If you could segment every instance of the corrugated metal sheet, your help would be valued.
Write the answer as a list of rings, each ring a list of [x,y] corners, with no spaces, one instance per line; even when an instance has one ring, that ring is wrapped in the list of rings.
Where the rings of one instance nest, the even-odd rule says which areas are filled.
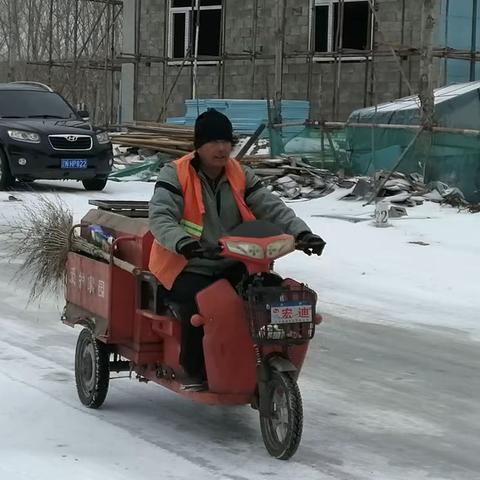
[[[419,110],[420,100],[418,96],[410,96],[384,103],[377,106],[360,109],[352,113],[355,114],[359,112],[363,114],[373,115],[378,113],[391,112],[396,112],[406,110]],[[472,82],[451,85],[435,89],[434,96],[435,105],[457,99],[458,97],[480,89],[480,81]]]
[[[435,101],[435,118],[438,126],[465,129],[477,129],[480,121],[480,102],[479,98],[480,86],[480,81],[476,81],[439,88],[434,91]],[[416,96],[403,98],[374,107],[370,107],[353,111],[348,120],[348,123],[369,123],[407,125],[419,125],[421,121],[420,99]]]
[[[260,123],[268,121],[268,117],[267,104],[266,100],[217,99],[201,99],[197,100],[185,100],[186,112],[185,117],[176,117],[167,119],[167,123],[182,125],[193,125],[198,115],[209,108],[213,108],[225,114],[232,122],[234,129],[237,134],[252,134],[256,129]],[[293,100],[284,100],[282,103],[282,114],[283,122],[290,122],[303,121],[309,118],[310,110],[310,103],[307,101]],[[290,127],[285,133],[293,134],[302,130],[302,127]]]

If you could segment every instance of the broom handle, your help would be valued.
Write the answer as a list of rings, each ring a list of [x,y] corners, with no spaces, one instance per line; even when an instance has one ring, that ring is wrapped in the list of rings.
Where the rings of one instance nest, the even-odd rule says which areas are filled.
[[[76,251],[88,254],[94,257],[100,258],[131,274],[137,275],[141,270],[140,268],[128,262],[119,259],[113,256],[113,253],[108,253],[99,248],[80,237],[76,237],[73,235],[74,229],[83,226],[80,224],[72,226],[70,233],[70,250]],[[121,237],[116,239],[114,243],[123,240],[131,239],[129,237]]]

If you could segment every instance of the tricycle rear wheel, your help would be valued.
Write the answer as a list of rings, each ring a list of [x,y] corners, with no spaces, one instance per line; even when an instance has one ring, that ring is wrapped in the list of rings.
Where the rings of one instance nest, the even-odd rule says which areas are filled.
[[[266,416],[260,413],[260,422],[262,435],[266,449],[272,456],[278,459],[286,460],[292,457],[298,448],[301,439],[303,427],[303,411],[301,395],[297,384],[295,380],[289,373],[274,371],[268,384],[268,400],[270,407],[270,415]]]
[[[110,371],[109,370],[109,359],[110,355],[107,346],[96,338],[90,329],[84,328],[80,334],[77,343],[75,355],[75,374],[77,391],[80,401],[86,406],[90,408],[99,408],[104,402],[108,391]]]

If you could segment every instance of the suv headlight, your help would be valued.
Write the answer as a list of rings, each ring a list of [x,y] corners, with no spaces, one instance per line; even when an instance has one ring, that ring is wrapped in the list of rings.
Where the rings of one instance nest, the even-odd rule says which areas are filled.
[[[17,130],[8,130],[8,134],[10,138],[18,141],[32,143],[40,143],[40,135],[36,133],[32,132]]]
[[[97,140],[99,144],[106,144],[110,142],[110,140],[109,136],[107,132],[101,132],[96,135]]]
[[[229,251],[236,254],[245,256],[256,259],[264,259],[265,254],[263,249],[259,245],[252,243],[227,241],[226,245]]]

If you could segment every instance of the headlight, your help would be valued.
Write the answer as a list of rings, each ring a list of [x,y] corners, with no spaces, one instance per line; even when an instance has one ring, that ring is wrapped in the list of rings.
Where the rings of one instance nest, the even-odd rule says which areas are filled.
[[[267,258],[277,258],[281,256],[294,250],[295,248],[295,242],[293,237],[287,239],[275,241],[267,246],[266,253]]]
[[[109,136],[107,132],[101,132],[96,135],[97,140],[99,144],[106,144],[110,142],[110,140]]]
[[[235,242],[229,241],[225,243],[227,247],[230,252],[241,255],[256,259],[263,259],[265,256],[263,249],[258,245],[253,243],[239,242]]]
[[[34,143],[40,143],[40,135],[36,133],[26,131],[16,130],[8,130],[8,133],[9,137],[15,140],[23,142]]]

